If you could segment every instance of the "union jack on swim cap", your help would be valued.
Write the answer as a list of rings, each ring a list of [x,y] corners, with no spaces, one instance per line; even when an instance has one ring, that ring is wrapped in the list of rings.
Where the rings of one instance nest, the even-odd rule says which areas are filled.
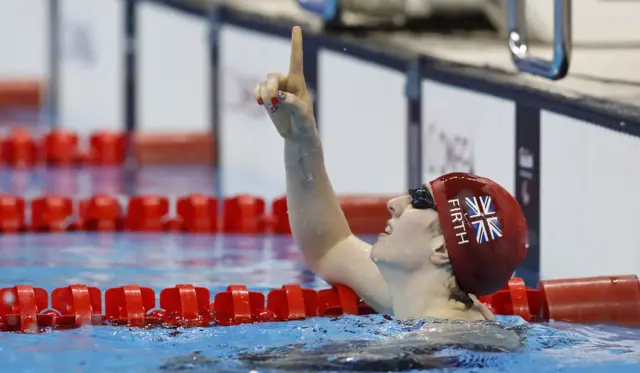
[[[516,199],[502,187],[490,179],[464,173],[449,173],[430,182],[439,218],[453,270],[461,287],[465,292],[480,296],[491,294],[499,290],[507,284],[513,273],[526,257],[528,237],[528,229],[523,213]]]

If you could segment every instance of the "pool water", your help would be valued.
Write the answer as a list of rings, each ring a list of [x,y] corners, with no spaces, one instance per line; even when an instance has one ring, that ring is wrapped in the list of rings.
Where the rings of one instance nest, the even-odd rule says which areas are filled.
[[[358,317],[316,318],[301,321],[204,328],[148,329],[96,326],[64,331],[49,331],[39,334],[0,333],[0,371],[15,373],[38,372],[90,373],[111,372],[222,372],[315,371],[320,367],[327,371],[380,371],[521,372],[640,372],[640,330],[599,325],[585,326],[562,323],[529,324],[516,317],[499,317],[500,326],[490,323],[468,324],[421,320],[400,322],[377,315]],[[153,288],[157,292],[180,283],[188,283],[209,288],[212,293],[223,291],[228,284],[247,284],[251,290],[266,291],[290,283],[298,283],[305,287],[324,288],[329,286],[305,269],[290,237],[275,236],[63,233],[51,234],[0,235],[0,288],[26,284],[51,290],[73,284],[96,286],[104,290],[132,283]],[[64,195],[87,195],[98,192],[125,194],[147,192],[175,195],[212,190],[207,174],[194,170],[171,174],[173,182],[162,184],[162,172],[123,176],[116,171],[86,173],[66,170],[66,177],[57,172],[39,170],[35,172],[0,171],[0,186],[4,192],[32,195],[57,192]],[[195,188],[184,192],[183,185]]]
[[[499,318],[503,328],[523,338],[523,346],[511,352],[483,351],[483,344],[491,344],[491,336],[478,325],[448,330],[446,324],[427,321],[399,322],[374,315],[362,317],[317,318],[302,321],[205,328],[175,329],[142,329],[100,326],[38,334],[0,333],[0,355],[3,359],[2,372],[160,372],[269,371],[263,368],[300,371],[319,364],[336,370],[363,371],[378,367],[444,367],[462,372],[590,372],[638,372],[640,368],[640,330],[603,326],[580,326],[561,323],[529,324],[516,317]],[[24,283],[48,289],[79,283],[106,289],[132,283],[152,287],[156,292],[179,283],[191,283],[209,288],[212,292],[223,291],[228,284],[248,284],[250,288],[263,291],[289,283],[299,283],[306,287],[323,288],[326,284],[304,269],[293,243],[289,237],[129,234],[107,235],[71,233],[55,235],[0,236],[1,287]],[[459,348],[449,343],[456,333],[478,341],[478,346]],[[266,354],[292,357],[284,361],[260,362]],[[304,359],[295,358],[295,350],[304,350]]]

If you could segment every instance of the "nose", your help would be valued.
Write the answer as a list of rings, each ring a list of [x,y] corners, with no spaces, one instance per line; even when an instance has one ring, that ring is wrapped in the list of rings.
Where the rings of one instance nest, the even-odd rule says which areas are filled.
[[[411,198],[408,194],[403,196],[396,197],[388,201],[387,205],[387,209],[388,209],[392,217],[399,217],[406,209],[410,204]]]

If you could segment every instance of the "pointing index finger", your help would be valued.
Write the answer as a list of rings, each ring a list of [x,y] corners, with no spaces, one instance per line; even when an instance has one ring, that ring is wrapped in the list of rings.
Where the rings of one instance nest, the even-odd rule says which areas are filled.
[[[294,75],[303,75],[303,55],[302,36],[302,32],[301,27],[297,26],[292,29],[290,61],[289,74]]]

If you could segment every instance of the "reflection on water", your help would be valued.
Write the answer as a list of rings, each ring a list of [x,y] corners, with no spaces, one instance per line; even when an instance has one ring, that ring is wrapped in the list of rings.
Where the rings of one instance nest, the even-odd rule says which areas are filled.
[[[130,169],[119,167],[92,167],[88,166],[78,167],[61,167],[51,168],[39,165],[29,169],[4,167],[0,166],[0,192],[28,197],[47,195],[55,195],[85,197],[95,194],[103,193],[113,195],[156,194],[172,197],[192,193],[215,194],[215,169],[205,166],[147,166]]]
[[[341,372],[426,371],[440,369],[457,372],[588,372],[633,372],[640,368],[640,333],[636,330],[617,328],[618,333],[612,333],[609,327],[592,327],[558,324],[551,326],[526,324],[517,318],[500,318],[500,324],[488,322],[481,323],[449,322],[430,320],[407,322],[388,321],[378,316],[364,317],[347,317],[310,321],[304,326],[288,323],[281,326],[283,330],[270,332],[278,335],[291,333],[291,344],[264,343],[267,331],[257,326],[255,344],[249,347],[233,349],[223,352],[218,349],[200,350],[166,360],[159,369],[166,372],[179,371],[198,372],[239,371],[282,372],[326,371]],[[608,349],[617,345],[615,353]],[[585,334],[590,335],[595,339],[585,338]],[[235,344],[232,338],[228,345]]]
[[[441,369],[445,368],[482,367],[499,362],[498,353],[519,352],[524,348],[524,329],[504,327],[495,322],[474,323],[434,320],[424,320],[418,322],[400,323],[405,331],[377,340],[352,340],[317,343],[295,343],[290,345],[256,349],[252,348],[239,351],[236,358],[218,359],[208,357],[201,352],[197,352],[167,361],[160,369],[167,371],[178,371],[195,368],[201,369],[236,368],[240,370],[321,371],[377,372]],[[482,354],[482,359],[468,359],[467,352]]]
[[[457,372],[511,372],[515,371],[538,372],[582,372],[586,369],[599,372],[624,372],[640,368],[640,332],[629,329],[618,328],[626,337],[623,341],[618,333],[612,333],[609,327],[570,326],[566,324],[542,325],[530,325],[517,318],[500,318],[500,324],[490,322],[474,323],[427,320],[407,322],[390,321],[378,316],[310,320],[305,322],[281,324],[281,330],[270,330],[256,325],[254,344],[244,348],[240,338],[231,337],[225,345],[241,347],[203,349],[168,359],[158,369],[165,372],[185,371],[192,372],[242,371],[279,372],[325,371],[346,372],[420,371],[439,369]],[[290,343],[277,344],[284,334],[289,334]],[[618,345],[615,353],[606,348]],[[585,334],[592,335],[597,342],[586,338]],[[620,352],[622,346],[627,352]]]
[[[214,371],[225,370],[248,371],[291,371],[295,372],[308,371],[364,372],[397,372],[451,368],[481,368],[487,366],[494,357],[468,361],[463,354],[439,354],[447,351],[502,352],[489,347],[456,345],[431,345],[425,346],[418,343],[411,344],[406,341],[393,346],[380,342],[360,342],[359,341],[328,344],[315,350],[303,350],[305,346],[293,345],[286,349],[276,349],[272,353],[241,356],[236,360],[218,360],[205,357],[199,352],[167,362],[159,369],[167,371],[203,370]]]

